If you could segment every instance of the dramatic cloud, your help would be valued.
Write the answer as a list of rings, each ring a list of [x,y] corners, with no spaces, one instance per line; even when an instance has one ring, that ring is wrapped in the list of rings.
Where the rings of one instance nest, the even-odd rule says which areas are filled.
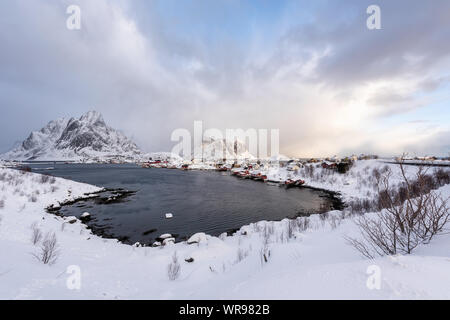
[[[366,27],[366,9],[372,1],[278,1],[189,1],[95,1],[5,0],[0,3],[0,43],[0,103],[2,107],[0,149],[4,151],[32,129],[38,129],[54,117],[77,116],[90,109],[101,111],[110,125],[122,129],[144,149],[150,151],[171,150],[170,133],[178,127],[192,129],[193,120],[203,120],[205,128],[280,128],[282,153],[301,156],[329,155],[357,152],[377,152],[383,154],[397,154],[405,151],[446,155],[449,151],[450,112],[448,108],[450,67],[450,4],[447,0],[437,0],[432,3],[421,1],[378,1],[382,12],[382,29],[370,31]],[[82,28],[76,32],[66,29],[66,7],[71,4],[80,5],[82,12]]]

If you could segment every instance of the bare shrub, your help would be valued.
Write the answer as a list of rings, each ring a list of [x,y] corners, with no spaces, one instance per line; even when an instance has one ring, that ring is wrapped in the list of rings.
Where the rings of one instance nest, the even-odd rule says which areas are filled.
[[[438,185],[441,186],[448,184],[450,184],[450,171],[446,170],[444,170],[441,168],[434,172],[434,176]]]
[[[212,273],[217,274],[217,273],[216,269],[212,266],[209,266],[209,269]]]
[[[331,228],[332,229],[334,230],[335,229],[341,224],[342,220],[341,216],[334,216],[334,215],[329,218],[331,219],[328,219],[329,224]]]
[[[287,235],[288,239],[290,239],[294,238],[296,230],[297,230],[297,224],[296,220],[292,220],[290,219],[288,220],[287,229]]]
[[[284,230],[282,230],[277,239],[277,241],[281,242],[279,243],[284,243],[288,241],[287,235],[286,235]]]
[[[264,243],[269,243],[269,242],[271,235],[269,231],[269,229],[266,224],[264,227],[262,234],[263,242]]]
[[[167,269],[168,275],[169,280],[173,281],[179,278],[181,267],[178,261],[178,258],[177,253],[176,251],[172,257],[172,262],[169,264]]]
[[[305,176],[306,174],[309,178],[313,179],[314,177],[314,166],[310,165],[306,166],[305,167]]]
[[[256,233],[260,233],[261,231],[261,227],[258,223],[254,223],[253,225],[252,223],[253,229],[253,231]]]
[[[5,201],[4,200],[0,200],[0,209],[3,209],[5,205]]]
[[[389,166],[387,165],[386,165],[382,168],[381,169],[381,173],[383,174],[389,172],[391,170]]]
[[[367,193],[367,199],[358,199],[347,202],[348,210],[351,214],[363,214],[363,213],[379,211],[391,206],[392,204],[401,205],[410,197],[414,198],[430,192],[442,186],[450,183],[450,172],[442,169],[436,170],[432,174],[428,174],[427,170],[423,167],[419,167],[418,171],[413,178],[406,182],[403,176],[402,182],[396,186],[389,185],[389,188],[383,187],[387,178],[390,180],[392,173],[391,169],[386,166],[380,170],[374,169],[372,174],[375,180],[372,187],[376,192],[377,194],[373,200],[369,200],[370,192]],[[391,204],[390,198],[393,200]],[[380,190],[380,183],[382,187]]]
[[[55,177],[52,176],[48,174],[42,174],[39,179],[38,182],[40,182],[42,184],[54,184],[56,181]]]
[[[269,223],[268,230],[269,234],[273,235],[275,232],[275,224],[273,221]]]
[[[260,257],[261,265],[263,265],[266,263],[268,263],[270,258],[271,254],[268,243],[264,242],[262,247],[260,251]]]
[[[273,222],[269,222],[271,223],[265,223],[263,230],[263,238],[268,242],[270,238],[274,233],[275,230]]]
[[[273,228],[268,227],[268,224],[266,223],[263,230],[262,235],[262,248],[260,252],[261,265],[268,262],[270,257],[270,253],[269,246],[271,236],[274,232]],[[237,262],[241,261],[245,258],[245,254],[242,252],[238,251],[238,255]]]
[[[59,247],[57,241],[57,239],[55,233],[49,233],[51,232],[47,233],[40,247],[40,251],[36,254],[33,254],[35,258],[42,262],[43,263],[49,265],[51,265],[55,263],[59,255]]]
[[[302,232],[306,231],[309,227],[309,219],[305,217],[300,217],[298,218],[297,219],[297,227],[300,232]]]
[[[347,211],[349,211],[352,215],[357,214],[362,214],[364,213],[378,211],[378,209],[382,209],[378,207],[378,200],[360,199],[354,199],[356,200],[349,201],[347,204]]]
[[[242,261],[248,256],[248,252],[241,248],[238,248],[237,255],[236,263],[238,263]]]
[[[323,227],[328,219],[329,215],[329,213],[327,212],[325,212],[321,211],[324,212],[318,215],[320,219],[322,226]]]
[[[19,171],[22,173],[28,173],[32,171],[30,167],[28,166],[21,166],[20,168],[19,166]]]
[[[49,182],[50,178],[50,176],[48,175],[42,174],[44,175],[40,175],[40,181],[38,181],[42,184],[45,184]]]
[[[399,163],[402,180],[401,186],[396,191],[391,185],[391,171],[386,171],[379,178],[379,193],[378,200],[381,210],[377,217],[362,216],[356,221],[363,239],[347,238],[348,242],[357,249],[360,253],[369,258],[374,258],[375,256],[392,255],[399,253],[410,254],[418,245],[429,243],[433,237],[442,232],[450,218],[450,211],[447,205],[449,198],[443,199],[441,195],[432,190],[436,185],[430,179],[423,167],[419,167],[413,179],[407,177],[403,163]]]

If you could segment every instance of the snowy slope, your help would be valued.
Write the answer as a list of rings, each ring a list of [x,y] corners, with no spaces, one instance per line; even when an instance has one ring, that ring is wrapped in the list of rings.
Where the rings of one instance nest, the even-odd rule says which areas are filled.
[[[261,222],[245,226],[232,237],[205,237],[206,241],[191,245],[180,243],[160,248],[137,248],[94,236],[79,222],[70,225],[62,219],[45,213],[43,209],[46,205],[68,198],[78,196],[88,191],[96,191],[96,187],[61,179],[43,183],[40,175],[29,173],[24,174],[10,169],[0,169],[0,202],[0,252],[8,254],[0,254],[0,299],[300,299],[450,299],[450,234],[437,237],[428,245],[421,246],[411,255],[378,258],[373,260],[363,258],[345,242],[343,235],[352,236],[358,233],[352,217],[342,218],[342,212],[330,212],[325,220],[317,216],[297,219],[298,226],[288,238],[289,221],[273,222]],[[34,222],[44,232],[55,232],[59,243],[60,256],[54,265],[43,265],[30,254],[38,251],[39,247],[31,243],[31,227]],[[69,290],[66,284],[70,275],[66,273],[68,266],[79,265],[81,273],[81,290]],[[178,256],[181,268],[179,278],[173,282],[168,279],[167,268],[175,251]],[[381,285],[379,289],[369,289],[366,284],[369,277],[368,270],[370,266],[377,266],[381,273]],[[364,166],[380,166],[378,162],[368,162],[353,168],[365,176]],[[271,251],[268,263],[262,263],[261,253],[265,248]],[[450,196],[450,185],[438,190],[445,196]],[[194,263],[187,263],[183,259],[193,257]],[[351,190],[346,188],[344,195],[350,196]],[[334,188],[340,188],[338,180]]]
[[[19,146],[0,157],[7,160],[82,160],[96,158],[107,158],[117,156],[135,158],[139,156],[141,152],[135,144],[122,133],[110,127],[105,123],[101,114],[94,111],[90,111],[79,118],[63,119],[49,122],[45,127],[38,131],[32,132],[28,138]]]
[[[56,142],[61,136],[64,129],[67,126],[68,120],[63,118],[57,120],[51,121],[43,128],[41,130],[32,132],[22,143],[9,152],[1,156],[3,159],[12,160],[24,160],[31,159],[52,153],[52,151]]]

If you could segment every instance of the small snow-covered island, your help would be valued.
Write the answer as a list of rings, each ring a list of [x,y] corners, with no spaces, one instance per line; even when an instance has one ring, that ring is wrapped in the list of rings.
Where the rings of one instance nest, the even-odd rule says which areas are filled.
[[[448,202],[450,194],[450,160],[434,158],[383,158],[367,155],[323,158],[297,159],[279,155],[264,160],[251,157],[243,144],[226,145],[226,141],[211,139],[203,140],[202,149],[227,149],[236,156],[231,160],[207,158],[200,161],[189,161],[170,153],[145,154],[129,139],[106,124],[100,113],[92,111],[78,118],[56,120],[29,136],[21,145],[2,155],[0,171],[0,247],[2,253],[0,298],[5,299],[287,299],[449,299],[450,217]],[[119,186],[136,186],[137,182],[122,182],[112,189],[104,174],[120,176],[125,168],[127,177],[149,177],[142,184],[154,183],[158,189],[163,188],[170,200],[159,198],[167,210],[158,212],[150,204],[145,215],[155,216],[142,231],[117,229],[113,235],[105,231],[114,221],[114,215],[128,215],[147,189],[131,190]],[[276,207],[268,207],[266,211],[282,208],[282,203],[303,196],[303,192],[309,192],[305,201],[327,198],[325,202],[298,212],[285,212],[271,220],[271,212],[260,213],[245,220],[246,213],[259,202],[258,197],[270,197]],[[243,187],[244,193],[258,193],[256,198],[245,196],[244,201],[236,194],[231,198],[219,195],[221,211],[206,201],[208,189],[217,187],[209,181],[221,181]],[[239,213],[222,220],[216,216],[237,208],[229,202],[239,201]],[[191,216],[189,201],[196,201],[194,208],[211,215]],[[184,193],[173,195],[170,190],[183,183]],[[137,219],[138,225],[147,223],[140,215],[129,215],[129,220]],[[203,219],[207,229],[202,230],[202,224],[188,223],[193,219]],[[107,181],[106,185],[82,183],[86,181]],[[232,230],[224,229],[229,220],[236,224]],[[198,192],[198,179],[208,179]],[[178,182],[171,188],[170,179],[174,174]],[[181,202],[181,206],[172,207],[169,202]]]

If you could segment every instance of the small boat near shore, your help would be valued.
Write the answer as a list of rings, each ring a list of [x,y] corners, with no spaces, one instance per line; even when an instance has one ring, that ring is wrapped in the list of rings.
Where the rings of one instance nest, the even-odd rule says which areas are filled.
[[[255,181],[260,181],[264,182],[265,179],[267,179],[267,176],[260,173],[256,173],[258,174],[251,174],[251,177],[250,178]]]
[[[284,183],[284,186],[287,188],[291,188],[295,186],[296,181],[291,179],[287,179]]]
[[[250,179],[251,176],[248,170],[244,170],[246,171],[240,171],[237,176],[243,179]]]
[[[284,186],[287,188],[298,187],[306,183],[305,182],[305,181],[300,179],[296,180],[291,179],[287,179],[284,183]]]
[[[280,180],[278,180],[268,179],[267,178],[263,181],[269,185],[279,185],[283,182]]]
[[[231,175],[236,176],[242,179],[250,179],[255,181],[259,181],[269,184],[267,185],[272,185],[276,186],[285,187],[286,189],[294,187],[299,187],[305,184],[305,181],[301,179],[295,179],[289,178],[285,180],[281,178],[277,179],[272,179],[274,178],[269,179],[266,174],[258,171],[251,171],[247,169],[242,169],[238,170],[234,169],[235,170],[231,170]]]

